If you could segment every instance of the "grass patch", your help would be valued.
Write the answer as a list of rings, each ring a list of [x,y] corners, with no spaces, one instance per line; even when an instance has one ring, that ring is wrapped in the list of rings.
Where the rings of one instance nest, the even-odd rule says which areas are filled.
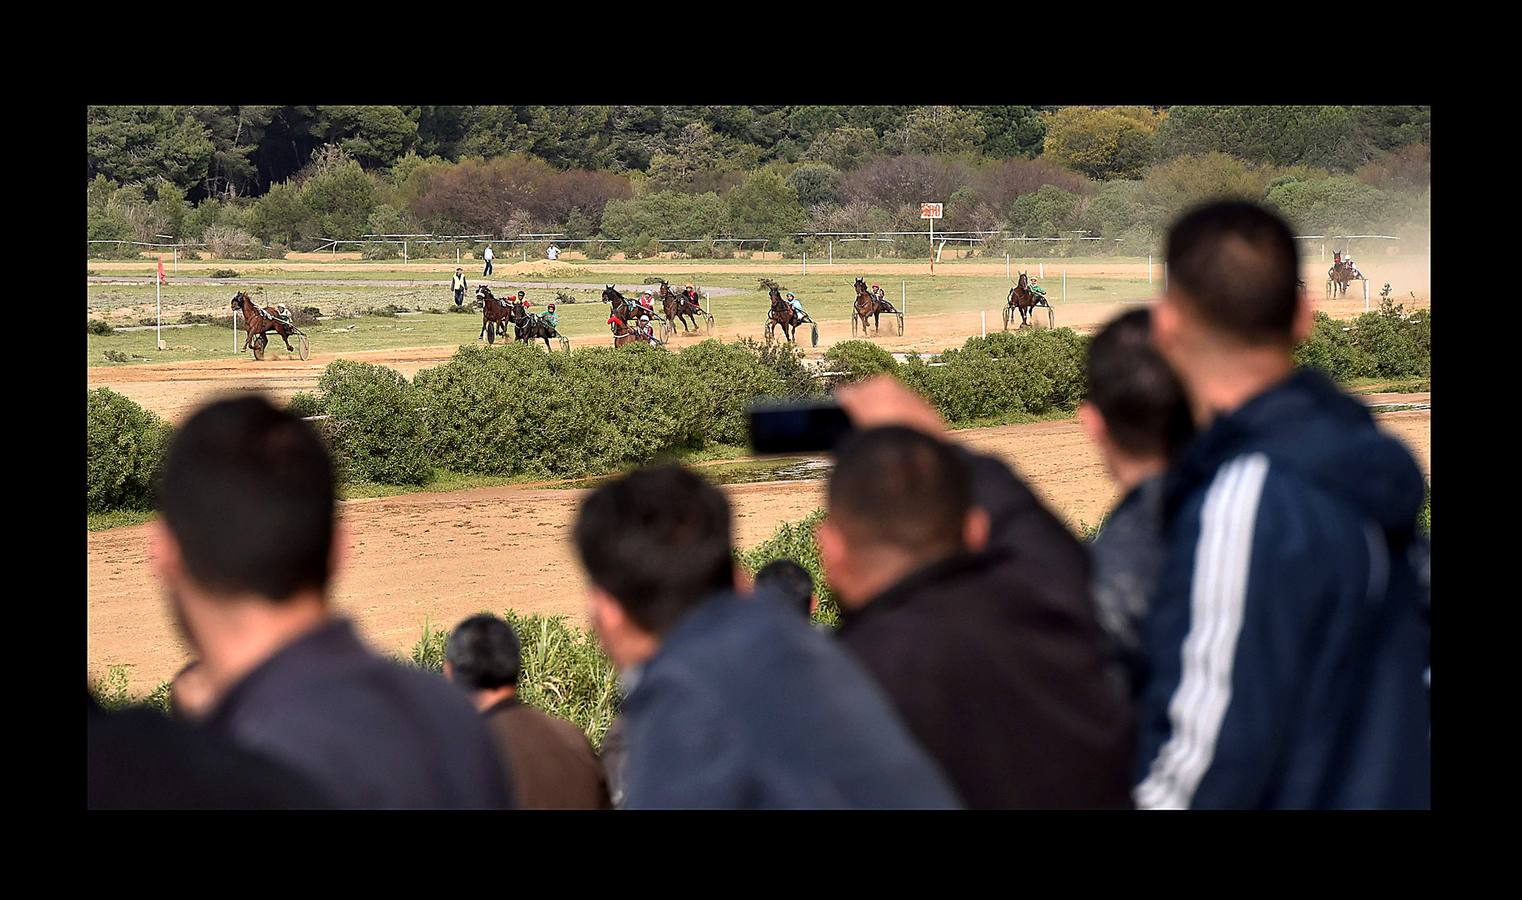
[[[119,509],[102,512],[87,513],[87,531],[93,532],[141,524],[151,520],[157,513],[152,510]]]
[[[1426,378],[1353,378],[1343,384],[1343,388],[1352,394],[1395,393],[1407,393],[1430,392],[1430,377]]]

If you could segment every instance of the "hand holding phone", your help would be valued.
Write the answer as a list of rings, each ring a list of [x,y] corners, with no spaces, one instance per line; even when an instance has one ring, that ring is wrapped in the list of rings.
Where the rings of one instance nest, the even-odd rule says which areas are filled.
[[[757,401],[749,409],[749,431],[751,447],[756,454],[825,453],[832,450],[838,441],[852,430],[851,420],[840,406],[831,400],[800,403],[769,401]]]

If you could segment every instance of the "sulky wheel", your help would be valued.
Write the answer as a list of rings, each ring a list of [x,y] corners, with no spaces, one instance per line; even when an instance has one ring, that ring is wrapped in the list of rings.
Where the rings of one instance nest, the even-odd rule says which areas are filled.
[[[298,341],[298,351],[300,359],[304,361],[308,359],[310,350],[308,338],[305,334],[300,334]]]
[[[816,324],[811,323],[811,344],[814,348],[818,346],[819,338],[819,330]]]
[[[255,339],[252,345],[253,355],[256,360],[262,361],[265,356],[265,351],[268,341],[266,335],[260,334]]]
[[[903,314],[901,313],[897,315],[897,334],[901,337],[904,333],[905,323]]]
[[[858,319],[854,314],[851,318],[851,332],[854,338],[858,332]]]
[[[1002,311],[1003,330],[1008,332],[1012,319],[1012,311],[1010,307],[1006,305]]]
[[[488,345],[494,345],[496,336],[496,330],[495,323],[489,323],[486,334]]]
[[[714,326],[714,318],[712,314],[706,314],[706,334],[712,335]]]

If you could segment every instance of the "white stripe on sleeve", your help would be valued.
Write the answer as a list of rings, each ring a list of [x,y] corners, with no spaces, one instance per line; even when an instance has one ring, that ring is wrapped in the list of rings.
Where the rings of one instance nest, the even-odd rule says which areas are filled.
[[[1182,675],[1168,709],[1172,733],[1153,761],[1147,776],[1133,794],[1138,808],[1187,808],[1212,760],[1217,739],[1231,695],[1232,668],[1244,613],[1255,521],[1269,462],[1262,453],[1237,458],[1219,469],[1203,505],[1191,587],[1190,629],[1182,646]]]

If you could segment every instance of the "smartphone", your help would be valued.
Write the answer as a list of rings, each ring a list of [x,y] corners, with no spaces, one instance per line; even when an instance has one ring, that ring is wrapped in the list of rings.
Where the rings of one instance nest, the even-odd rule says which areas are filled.
[[[759,454],[827,453],[853,428],[847,413],[832,401],[788,402],[756,401],[749,409],[749,433],[751,449]]]

